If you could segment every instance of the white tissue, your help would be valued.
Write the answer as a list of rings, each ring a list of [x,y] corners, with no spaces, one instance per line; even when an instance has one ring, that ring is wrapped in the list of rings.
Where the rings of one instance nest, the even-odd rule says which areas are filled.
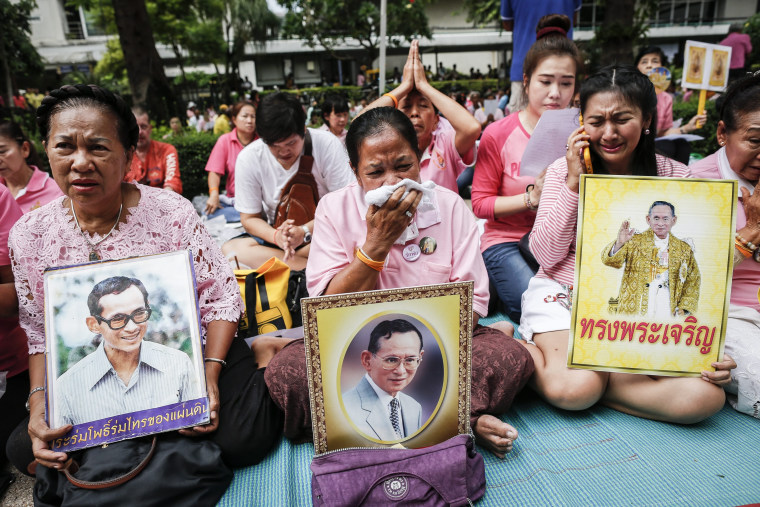
[[[373,205],[381,207],[399,187],[404,186],[406,189],[404,194],[402,200],[409,194],[410,190],[416,190],[422,192],[422,198],[415,212],[425,212],[437,209],[434,189],[436,185],[433,181],[427,181],[420,183],[410,179],[404,179],[396,184],[384,186],[370,191],[365,194],[365,202],[369,205]],[[394,243],[397,244],[403,244],[419,236],[419,231],[416,223],[413,221]]]
[[[416,210],[424,212],[435,208],[434,189],[436,184],[432,181],[427,181],[420,183],[410,179],[404,179],[396,184],[381,187],[370,191],[365,194],[365,202],[370,205],[382,206],[399,187],[404,186],[406,189],[402,199],[406,197],[411,190],[416,190],[422,192],[423,196]]]

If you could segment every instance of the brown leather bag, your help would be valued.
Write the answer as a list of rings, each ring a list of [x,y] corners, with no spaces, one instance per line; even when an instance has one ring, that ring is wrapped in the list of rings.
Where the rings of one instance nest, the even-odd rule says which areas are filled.
[[[314,219],[317,205],[319,198],[316,181],[312,173],[312,167],[314,162],[311,139],[308,130],[304,137],[304,152],[300,159],[298,170],[294,176],[283,187],[276,210],[274,228],[278,227],[288,219],[294,220],[295,225],[302,225]]]

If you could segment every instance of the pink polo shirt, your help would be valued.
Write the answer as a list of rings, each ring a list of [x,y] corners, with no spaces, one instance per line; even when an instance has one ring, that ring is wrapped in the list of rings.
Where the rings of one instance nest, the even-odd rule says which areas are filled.
[[[475,281],[473,310],[481,316],[487,315],[488,297],[488,276],[478,248],[478,231],[473,215],[459,195],[441,187],[435,187],[435,193],[438,209],[425,212],[417,212],[414,219],[419,229],[419,236],[403,245],[394,244],[386,260],[386,265],[380,273],[375,289],[389,289],[459,281]],[[326,195],[320,200],[316,212],[312,243],[306,269],[308,293],[313,296],[322,295],[333,277],[353,262],[356,248],[364,244],[367,232],[366,215],[368,207],[364,200],[364,191],[356,181],[347,186]],[[414,243],[418,244],[425,237],[433,238],[438,246],[431,255],[422,254],[413,262],[406,261],[403,256],[405,246]]]
[[[673,97],[668,93],[664,91],[657,94],[657,106],[656,110],[657,114],[657,131],[660,131],[670,129],[673,125]]]
[[[536,182],[533,176],[520,176],[520,162],[530,137],[522,125],[516,112],[486,127],[482,135],[478,150],[478,158],[472,184],[472,204],[474,213],[478,218],[486,218],[485,231],[481,239],[481,251],[500,243],[516,242],[531,230],[537,213],[529,210],[498,218],[494,218],[494,207],[498,196],[524,195],[527,185]]]
[[[440,186],[458,193],[457,178],[473,160],[475,151],[471,150],[463,159],[457,151],[455,143],[456,131],[452,128],[437,128],[433,133],[431,142],[424,152],[420,162],[420,179],[423,181],[430,180]]]
[[[12,318],[0,318],[0,371],[8,371],[8,378],[28,370],[28,352],[26,335],[20,327],[17,316]],[[0,266],[10,265],[8,238],[10,229],[22,215],[22,211],[10,192],[4,185],[0,185]]]
[[[227,177],[226,184],[226,195],[229,197],[235,197],[235,166],[238,155],[244,147],[238,139],[236,127],[231,132],[221,135],[218,139],[210,155],[205,168],[206,172],[213,172]],[[254,136],[254,140],[258,138],[258,136]]]
[[[19,192],[15,199],[22,212],[25,213],[44,205],[63,194],[54,179],[47,173],[42,171],[35,166],[30,166],[33,170],[33,174],[26,187]],[[0,177],[0,183],[5,184],[5,180]]]
[[[754,308],[760,313],[760,302],[758,298],[758,290],[760,286],[760,263],[755,262],[750,257],[734,267],[730,303],[737,305]],[[718,164],[718,155],[715,153],[689,166],[692,178],[723,179]],[[747,220],[742,203],[737,199],[736,231],[745,227]]]

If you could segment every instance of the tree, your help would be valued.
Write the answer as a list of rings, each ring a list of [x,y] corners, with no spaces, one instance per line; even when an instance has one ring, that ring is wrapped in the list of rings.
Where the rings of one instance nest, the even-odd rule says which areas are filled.
[[[501,4],[500,0],[464,0],[461,5],[467,14],[467,20],[480,26],[487,25],[491,25],[500,21],[500,8]]]
[[[12,2],[8,0],[0,0],[0,16],[3,26],[0,30],[0,73],[2,77],[2,93],[6,105],[13,106],[12,98],[14,89],[14,76],[19,74],[32,75],[40,75],[44,69],[41,57],[32,45],[30,40],[31,30],[29,21],[31,12],[36,6],[35,0],[21,0]]]
[[[156,49],[151,23],[144,0],[112,0],[115,21],[123,53],[132,95],[133,104],[144,104],[148,106],[149,110],[158,112],[159,116],[166,117],[176,112],[178,105],[175,99],[173,91],[164,71],[163,63]]]
[[[278,0],[280,4],[288,9],[283,26],[283,36],[305,39],[309,47],[321,46],[337,58],[343,58],[335,53],[339,44],[363,49],[366,56],[365,63],[371,65],[379,52],[380,10],[380,0]],[[404,40],[409,40],[420,36],[430,38],[431,34],[424,8],[428,0],[387,0],[387,31],[391,44],[398,45]]]
[[[615,63],[629,63],[633,61],[634,55],[634,46],[640,46],[644,41],[649,28],[648,21],[657,7],[659,0],[596,0],[605,8],[602,23],[595,31],[595,36],[591,45],[593,49],[592,62],[602,66]]]

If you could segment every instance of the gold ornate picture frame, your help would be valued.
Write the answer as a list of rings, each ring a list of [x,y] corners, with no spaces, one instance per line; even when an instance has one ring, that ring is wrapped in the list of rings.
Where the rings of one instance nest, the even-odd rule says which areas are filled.
[[[473,282],[457,282],[445,284],[308,298],[302,300],[305,345],[315,450],[317,454],[352,447],[376,447],[400,445],[410,448],[431,446],[459,434],[469,433]],[[419,335],[421,349],[416,366],[416,347],[411,353],[394,355],[390,340],[375,353],[369,353],[369,338],[381,323],[402,321],[412,325],[413,345]],[[400,402],[400,433],[392,433],[387,406],[378,405],[387,385],[390,391],[399,390],[394,395]],[[389,366],[388,361],[396,361],[396,367]]]
[[[733,267],[733,243],[736,219],[737,181],[721,180],[583,175],[581,179],[576,246],[576,263],[567,367],[602,371],[692,377],[700,376],[702,371],[714,371],[711,363],[722,359]],[[615,246],[624,223],[635,233],[621,248]],[[657,212],[649,219],[649,208],[659,203]]]

